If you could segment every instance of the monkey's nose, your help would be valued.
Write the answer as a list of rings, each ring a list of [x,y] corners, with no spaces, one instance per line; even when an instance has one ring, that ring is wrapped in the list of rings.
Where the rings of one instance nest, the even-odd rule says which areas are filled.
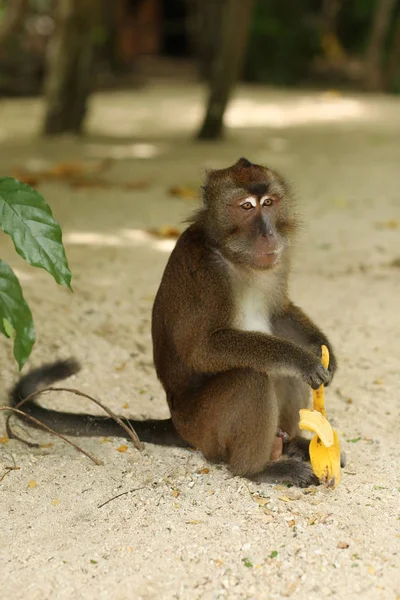
[[[262,232],[262,237],[268,238],[270,237],[274,237],[274,230],[271,228],[266,228],[265,231]]]
[[[260,232],[262,236],[266,238],[273,237],[275,236],[275,232],[273,227],[269,219],[265,218],[261,220],[260,225]]]

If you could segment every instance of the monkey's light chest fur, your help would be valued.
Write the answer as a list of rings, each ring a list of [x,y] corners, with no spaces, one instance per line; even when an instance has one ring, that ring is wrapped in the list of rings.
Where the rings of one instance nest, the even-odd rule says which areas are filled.
[[[234,301],[234,319],[233,323],[234,327],[243,331],[255,331],[270,334],[272,333],[270,317],[272,309],[276,301],[276,279],[271,272],[265,271],[248,276],[244,276],[236,272],[232,272],[231,282]]]

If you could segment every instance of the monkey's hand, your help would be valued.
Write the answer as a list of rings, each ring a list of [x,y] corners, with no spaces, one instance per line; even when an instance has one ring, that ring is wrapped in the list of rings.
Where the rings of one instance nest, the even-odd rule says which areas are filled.
[[[337,363],[335,355],[333,349],[328,340],[324,338],[325,339],[319,339],[317,343],[313,347],[313,351],[318,357],[321,362],[321,348],[323,344],[328,348],[329,354],[329,365],[327,371],[330,378],[323,384],[328,387],[334,376],[337,369]]]
[[[284,312],[279,315],[275,322],[275,328],[282,331],[281,335],[286,338],[291,339],[296,339],[301,346],[316,356],[321,363],[321,348],[323,344],[328,348],[330,357],[328,370],[329,376],[328,380],[323,383],[328,386],[336,372],[337,364],[333,349],[326,336],[300,308],[289,302]],[[293,335],[290,335],[290,327],[293,331]]]
[[[321,362],[320,358],[315,357],[315,355],[307,352],[305,355],[301,369],[301,375],[303,379],[311,388],[315,390],[319,388],[322,384],[327,385],[330,381],[332,377],[328,370],[324,368]]]

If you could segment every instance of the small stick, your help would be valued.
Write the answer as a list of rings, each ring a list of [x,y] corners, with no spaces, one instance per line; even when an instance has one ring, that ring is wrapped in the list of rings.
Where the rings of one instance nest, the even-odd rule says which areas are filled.
[[[93,461],[97,465],[104,465],[103,461],[102,461],[73,442],[71,441],[61,434],[55,431],[40,421],[24,412],[16,408],[8,406],[0,407],[0,411],[11,411],[22,416],[27,419],[34,423],[39,427],[44,429],[50,433],[61,439],[72,446],[77,450],[85,455]]]
[[[19,435],[15,434],[11,427],[10,422],[11,415],[8,415],[6,419],[6,430],[7,434],[10,439],[15,439],[20,442],[26,445],[30,448],[40,448],[40,444],[38,443],[31,442],[20,437]]]
[[[109,499],[103,503],[99,505],[98,504],[98,508],[101,508],[110,502],[120,497],[128,494],[134,492],[141,490],[146,488],[146,486],[142,486],[142,487],[132,489],[121,493]]]
[[[13,464],[13,466],[5,466],[5,471],[1,477],[0,478],[0,483],[3,481],[7,474],[8,474],[12,471],[16,470],[20,470],[20,467],[17,466],[13,455],[10,452],[10,456],[12,460]]]
[[[15,470],[19,470],[21,468],[19,467],[14,467],[6,466],[5,469],[5,471],[0,478],[0,483],[5,479],[6,475],[8,475],[11,471]]]
[[[53,391],[63,391],[75,394],[76,395],[87,398],[99,406],[114,420],[123,428],[133,442],[135,446],[138,450],[142,450],[143,447],[137,434],[131,425],[127,426],[113,411],[96,399],[74,388],[54,387],[48,387],[37,391],[31,394],[19,402],[15,408],[19,408],[26,402],[33,399],[37,395]]]

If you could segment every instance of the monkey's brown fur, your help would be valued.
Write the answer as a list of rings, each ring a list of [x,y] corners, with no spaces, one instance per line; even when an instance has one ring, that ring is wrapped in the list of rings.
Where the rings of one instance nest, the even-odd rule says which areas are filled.
[[[242,159],[231,168],[209,173],[204,190],[204,207],[178,241],[166,268],[153,308],[152,328],[155,364],[158,376],[165,389],[174,425],[185,440],[202,451],[207,459],[226,461],[234,474],[249,475],[271,471],[275,476],[281,467],[285,476],[300,484],[312,479],[311,471],[303,464],[296,461],[279,466],[269,463],[277,427],[286,431],[293,440],[298,434],[299,409],[307,405],[310,397],[308,384],[315,388],[329,382],[335,368],[335,359],[331,348],[330,372],[325,371],[320,362],[320,344],[329,344],[325,336],[287,297],[287,284],[290,258],[289,238],[296,224],[292,202],[286,185],[278,175],[260,166],[253,165]],[[263,293],[266,327],[271,333],[241,330],[237,324],[240,298]],[[281,249],[278,261],[260,265],[259,254]],[[244,211],[239,204],[247,197],[256,197],[258,206]],[[273,197],[273,205],[265,209],[258,204],[262,196]]]
[[[233,473],[246,476],[263,475],[281,479],[303,486],[316,482],[309,465],[294,458],[274,462],[270,461],[277,428],[287,432],[291,441],[284,446],[285,454],[308,458],[308,443],[298,436],[299,409],[309,405],[310,389],[330,382],[336,368],[335,355],[326,337],[288,297],[288,279],[290,260],[290,243],[297,221],[288,186],[280,176],[271,170],[242,159],[230,168],[209,172],[205,183],[203,207],[177,242],[168,262],[153,306],[152,323],[154,362],[158,376],[165,390],[172,421],[131,422],[143,439],[154,442],[188,444],[199,449],[209,461],[225,461]],[[99,433],[101,423],[110,425],[109,421],[79,416],[80,426],[71,422],[69,433]],[[33,390],[27,384],[29,373],[13,392],[14,402]],[[321,344],[326,344],[330,352],[330,368],[326,371],[320,361]],[[44,410],[29,402],[28,410],[41,419]],[[58,413],[56,430],[62,430],[62,414]],[[101,427],[102,434],[111,432]],[[41,376],[36,370],[36,382]]]

